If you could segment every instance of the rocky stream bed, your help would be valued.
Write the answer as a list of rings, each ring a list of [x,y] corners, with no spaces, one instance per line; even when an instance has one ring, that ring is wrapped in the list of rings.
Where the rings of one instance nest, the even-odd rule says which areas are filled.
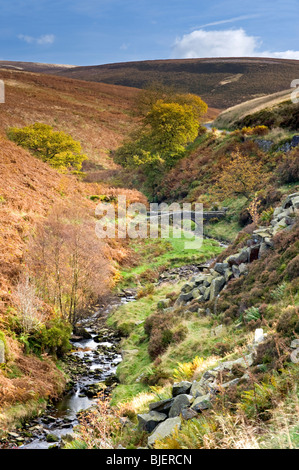
[[[116,372],[117,365],[121,362],[122,358],[119,347],[120,337],[115,331],[108,328],[105,321],[109,313],[121,305],[135,300],[131,291],[127,291],[122,296],[111,299],[108,306],[104,306],[99,309],[90,317],[81,321],[79,325],[74,331],[71,340],[73,351],[65,358],[65,367],[70,378],[67,389],[61,398],[55,402],[49,404],[44,412],[37,417],[26,422],[17,431],[9,432],[6,438],[0,443],[0,448],[39,449],[46,449],[54,447],[59,447],[72,436],[73,429],[78,423],[78,418],[81,412],[90,408],[96,404],[98,392],[108,396],[113,386],[117,383]]]

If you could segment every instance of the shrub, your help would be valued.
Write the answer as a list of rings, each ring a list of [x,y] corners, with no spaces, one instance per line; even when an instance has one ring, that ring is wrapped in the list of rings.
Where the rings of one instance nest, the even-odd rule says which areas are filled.
[[[299,314],[298,309],[297,307],[289,306],[280,317],[277,326],[277,332],[281,333],[284,336],[288,337],[292,337],[299,333]]]
[[[48,125],[40,123],[36,123],[22,128],[13,127],[8,130],[8,137],[17,144],[28,150],[33,152],[35,155],[55,168],[60,169],[67,169],[80,170],[82,163],[87,157],[81,152],[81,144],[73,139],[71,136],[63,132],[54,131],[52,127]]]
[[[290,154],[286,154],[282,162],[277,166],[276,174],[281,184],[295,183],[299,181],[299,150],[295,148]]]
[[[260,315],[259,308],[253,307],[249,308],[243,313],[243,320],[247,323],[249,323],[251,321],[255,321],[259,320],[261,316]]]
[[[298,278],[299,270],[299,255],[296,256],[296,257],[291,260],[288,264],[287,269],[288,278],[291,280],[296,278],[297,276]]]
[[[178,317],[174,315],[170,312],[168,313],[162,312],[164,313],[157,313],[150,316],[146,319],[144,327],[145,333],[149,336],[148,353],[152,360],[156,359],[160,355],[166,350],[169,344],[174,343],[179,343],[185,338],[188,331],[186,327],[181,323],[178,322]]]

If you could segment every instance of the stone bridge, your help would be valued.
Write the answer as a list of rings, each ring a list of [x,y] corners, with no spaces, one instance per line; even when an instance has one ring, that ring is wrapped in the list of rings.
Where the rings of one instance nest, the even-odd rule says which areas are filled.
[[[166,219],[168,216],[170,220],[175,216],[180,216],[181,216],[181,218],[183,213],[185,219],[190,219],[196,223],[197,223],[198,217],[195,211],[176,211],[164,212],[158,211],[160,212],[149,212],[147,213],[147,217],[150,221],[151,220],[158,218],[162,216]],[[212,219],[219,219],[225,217],[227,208],[222,210],[216,211],[204,211],[203,214],[203,220],[208,221]]]

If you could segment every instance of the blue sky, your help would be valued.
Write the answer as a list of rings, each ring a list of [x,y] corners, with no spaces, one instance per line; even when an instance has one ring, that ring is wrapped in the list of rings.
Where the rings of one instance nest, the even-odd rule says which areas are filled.
[[[280,57],[299,59],[299,0],[252,0],[248,1],[190,0],[51,0],[0,0],[1,25],[0,30],[0,59],[64,64],[87,65],[142,60],[196,57],[251,56]]]

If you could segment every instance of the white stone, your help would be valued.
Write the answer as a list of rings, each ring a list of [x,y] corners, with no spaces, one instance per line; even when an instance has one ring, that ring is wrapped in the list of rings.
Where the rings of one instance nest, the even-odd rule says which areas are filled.
[[[261,328],[259,328],[255,330],[254,343],[259,343],[265,340],[265,336],[263,332],[263,329]]]

